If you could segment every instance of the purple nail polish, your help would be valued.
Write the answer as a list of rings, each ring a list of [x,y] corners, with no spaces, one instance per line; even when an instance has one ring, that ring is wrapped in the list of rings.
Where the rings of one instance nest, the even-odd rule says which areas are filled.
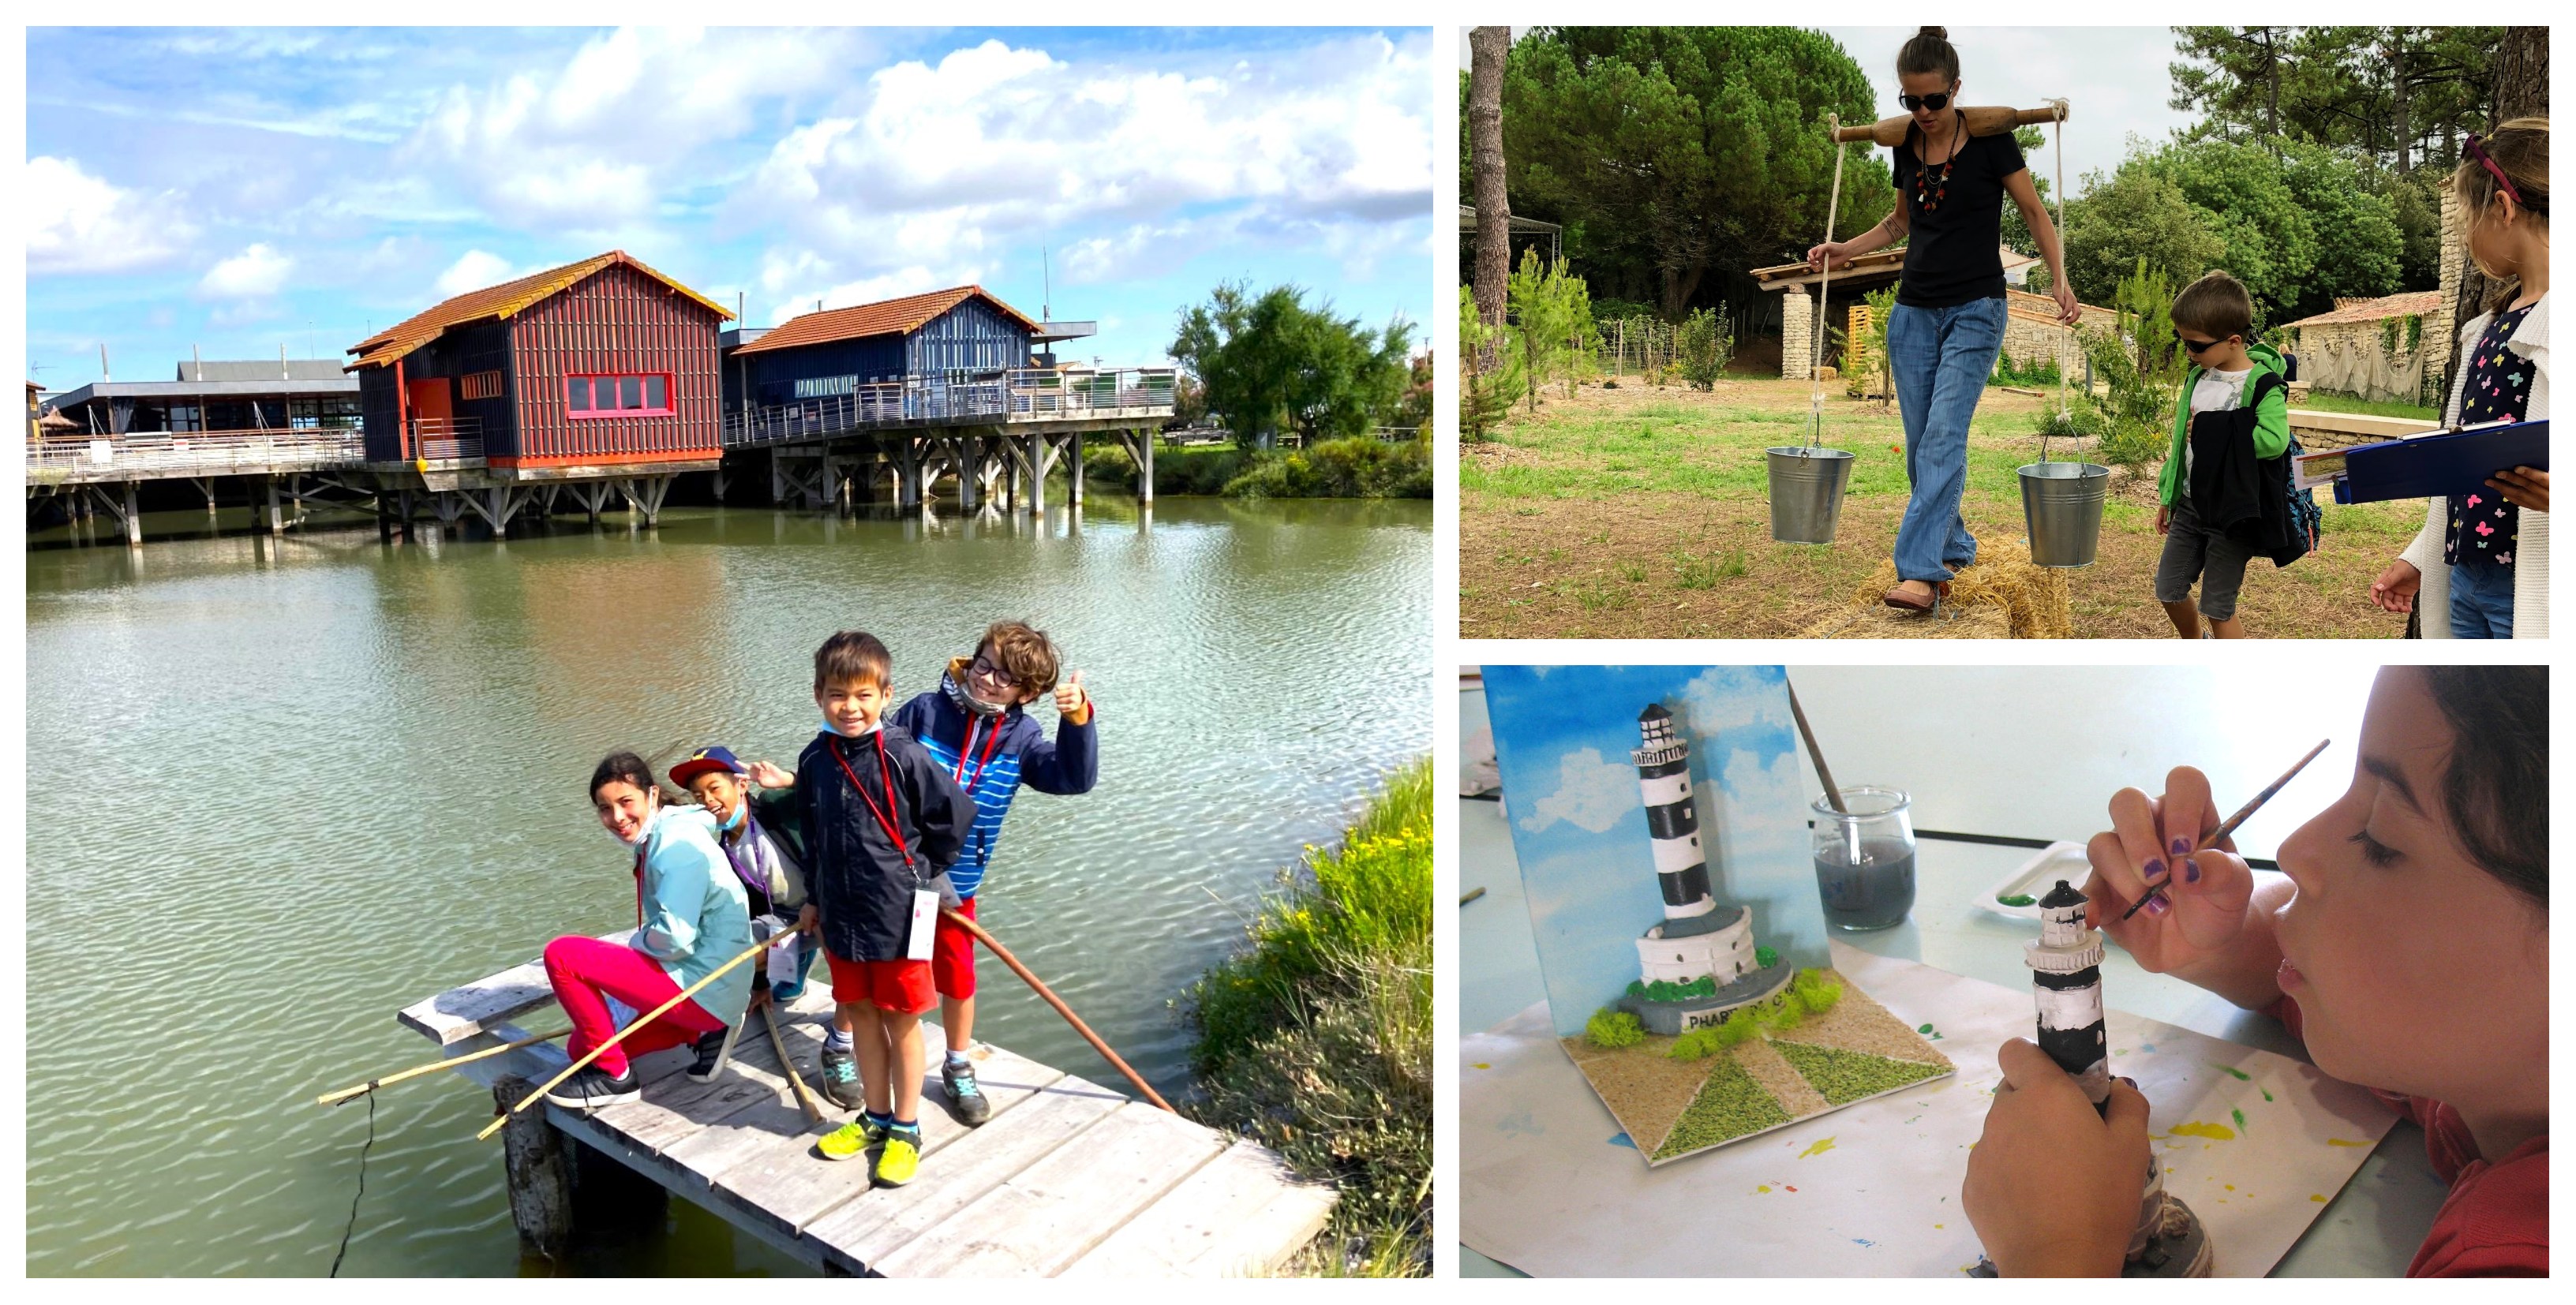
[[[2167,902],[2162,896],[2149,898],[2145,910],[2149,916],[2161,916],[2169,910]]]
[[[2184,869],[2184,878],[2186,882],[2197,883],[2201,876],[2201,872],[2195,860],[2186,860],[2181,863]]]
[[[2150,858],[2142,866],[2143,873],[2148,880],[2152,881],[2163,876],[2166,872],[2165,862],[2159,858]]]
[[[2171,851],[2174,856],[2180,857],[2188,855],[2192,849],[2192,845],[2189,840],[2178,837],[2171,840]]]

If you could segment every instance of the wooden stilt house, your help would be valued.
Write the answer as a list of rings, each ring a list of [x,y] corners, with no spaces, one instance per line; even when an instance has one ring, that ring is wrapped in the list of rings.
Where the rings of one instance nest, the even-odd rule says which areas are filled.
[[[707,460],[721,456],[717,336],[730,311],[619,250],[457,296],[350,348],[360,381],[369,462],[483,460],[491,470],[536,472],[572,466],[631,465]]]

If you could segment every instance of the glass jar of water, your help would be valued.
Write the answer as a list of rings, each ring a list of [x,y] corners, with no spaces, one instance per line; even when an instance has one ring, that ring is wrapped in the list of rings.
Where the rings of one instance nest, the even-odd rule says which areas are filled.
[[[1910,797],[1902,791],[1869,785],[1841,789],[1842,810],[1836,810],[1829,796],[1820,795],[1811,805],[1814,861],[1826,922],[1836,929],[1855,932],[1889,928],[1906,920],[1915,899],[1915,840],[1910,821]]]

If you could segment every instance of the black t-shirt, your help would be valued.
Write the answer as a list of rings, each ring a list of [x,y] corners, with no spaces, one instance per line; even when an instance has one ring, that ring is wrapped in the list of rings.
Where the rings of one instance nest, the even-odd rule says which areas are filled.
[[[1930,308],[1948,307],[2003,295],[2006,288],[2000,258],[2000,212],[2005,199],[2004,181],[2026,167],[2020,147],[2010,133],[1969,138],[1959,151],[1944,184],[1941,167],[1923,168],[1915,152],[1920,130],[1910,129],[1908,140],[1893,149],[1894,174],[1900,202],[1906,204],[1910,230],[1898,298],[1900,304]]]

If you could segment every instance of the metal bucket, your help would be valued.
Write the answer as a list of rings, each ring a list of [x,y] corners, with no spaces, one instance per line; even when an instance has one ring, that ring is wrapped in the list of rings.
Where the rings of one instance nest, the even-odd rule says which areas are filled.
[[[1840,511],[1854,464],[1854,454],[1834,448],[1772,447],[1767,449],[1772,538],[1775,542],[1828,545],[1834,541]]]
[[[2095,562],[2110,471],[2106,466],[2082,462],[2046,462],[2020,466],[2019,476],[2033,563],[2039,566],[2065,568],[2090,566]]]

